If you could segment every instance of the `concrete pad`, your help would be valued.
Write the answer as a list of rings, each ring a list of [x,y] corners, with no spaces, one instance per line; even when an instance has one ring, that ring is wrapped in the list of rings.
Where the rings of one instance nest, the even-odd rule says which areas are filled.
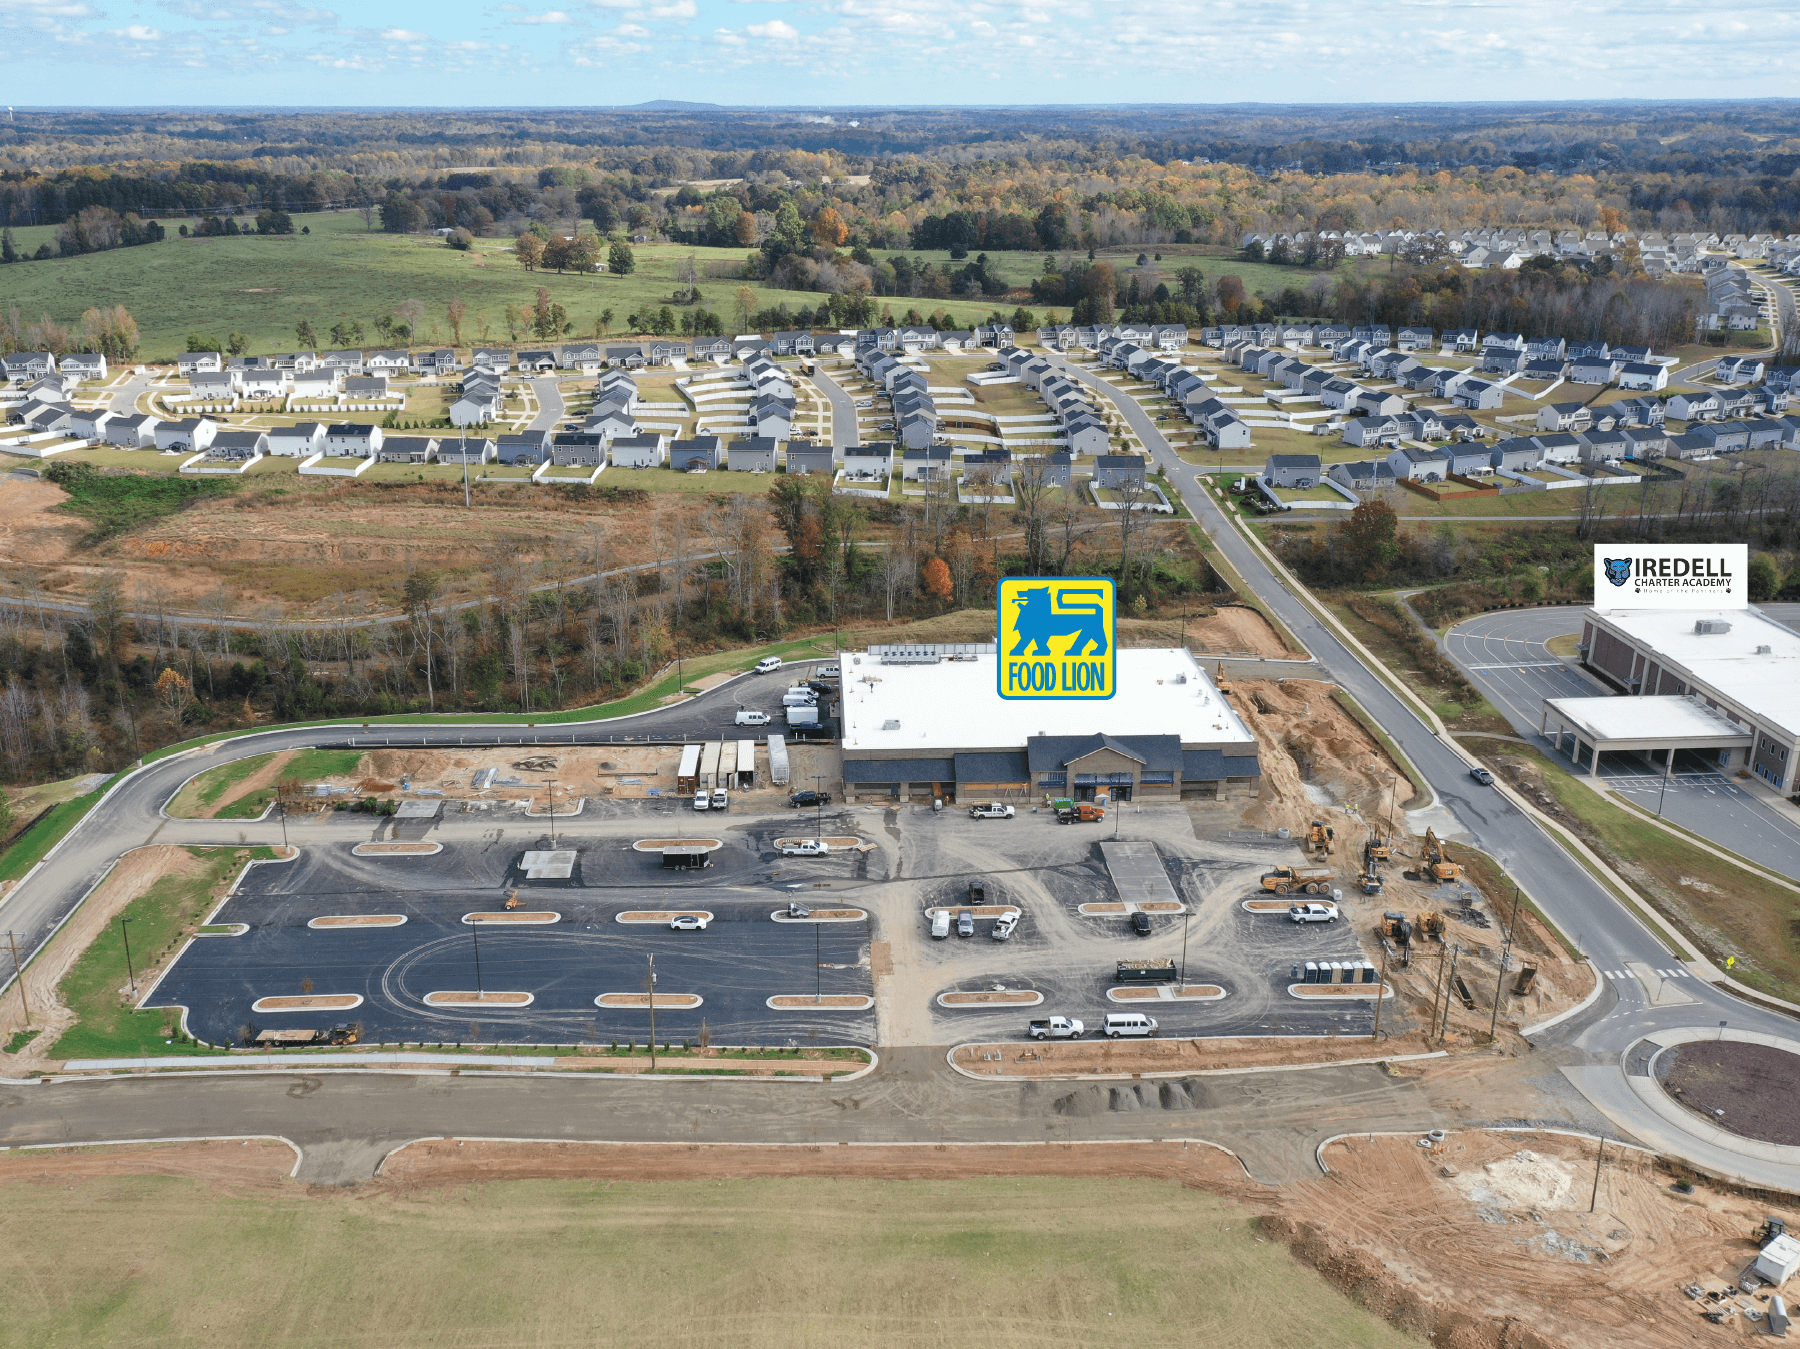
[[[1698,999],[1682,990],[1679,980],[1666,978],[1645,962],[1625,962],[1625,968],[1638,980],[1645,990],[1648,1002],[1655,1006],[1672,1006],[1695,1003]]]

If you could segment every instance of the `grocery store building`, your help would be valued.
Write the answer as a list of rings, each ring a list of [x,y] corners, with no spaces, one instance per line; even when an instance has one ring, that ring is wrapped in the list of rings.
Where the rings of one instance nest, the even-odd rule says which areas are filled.
[[[997,649],[991,644],[884,646],[842,654],[842,756],[846,801],[933,799],[1034,801],[1049,796],[1090,800],[1103,793],[1115,801],[1234,798],[1258,795],[1261,777],[1255,736],[1185,649],[1124,649],[1117,652],[1117,695],[1110,699],[1006,700],[997,694]]]

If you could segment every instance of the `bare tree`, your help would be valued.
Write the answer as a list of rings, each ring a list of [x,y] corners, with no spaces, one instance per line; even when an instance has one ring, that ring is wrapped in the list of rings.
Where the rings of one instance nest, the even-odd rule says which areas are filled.
[[[1043,575],[1048,552],[1046,511],[1049,502],[1056,489],[1054,478],[1046,466],[1044,456],[1032,454],[1016,461],[1013,472],[1012,489],[1018,516],[1024,527],[1025,539],[1026,570],[1029,575]]]

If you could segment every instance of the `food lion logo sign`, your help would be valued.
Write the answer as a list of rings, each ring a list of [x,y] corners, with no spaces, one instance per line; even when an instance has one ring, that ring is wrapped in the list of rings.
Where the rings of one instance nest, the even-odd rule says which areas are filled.
[[[1595,545],[1594,556],[1594,607],[1615,610],[1710,610],[1748,607],[1747,588],[1748,545],[1744,544],[1698,545]]]
[[[1115,582],[1109,577],[1049,578],[1006,577],[999,583],[997,625],[998,693],[1004,699],[1111,699],[1116,691]]]

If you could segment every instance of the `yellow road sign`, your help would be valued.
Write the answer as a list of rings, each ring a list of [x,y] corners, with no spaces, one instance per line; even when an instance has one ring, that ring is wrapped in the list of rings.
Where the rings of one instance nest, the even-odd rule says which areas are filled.
[[[1008,577],[1000,581],[998,593],[997,638],[999,695],[1008,699],[1109,699],[1116,693],[1115,585],[1109,577],[1038,578]]]

